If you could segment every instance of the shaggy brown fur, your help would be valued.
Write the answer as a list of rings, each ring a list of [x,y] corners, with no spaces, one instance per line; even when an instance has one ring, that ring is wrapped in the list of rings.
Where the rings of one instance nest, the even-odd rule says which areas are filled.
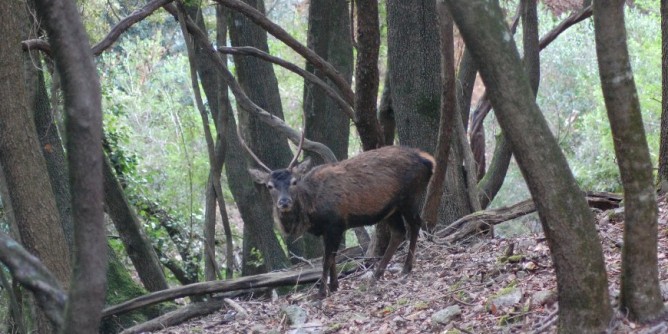
[[[266,184],[274,201],[274,214],[285,232],[295,235],[300,235],[307,231],[313,234],[323,236],[325,248],[325,255],[320,293],[323,297],[327,295],[327,277],[329,272],[330,290],[335,291],[338,287],[338,283],[334,260],[335,254],[346,229],[367,225],[372,225],[382,220],[387,220],[393,234],[388,247],[374,273],[374,278],[381,278],[388,263],[406,234],[404,219],[410,231],[409,253],[404,264],[404,274],[410,272],[418,234],[421,223],[418,204],[435,167],[435,162],[431,155],[416,149],[399,146],[388,146],[379,149],[367,151],[347,160],[336,163],[317,166],[309,171],[309,161],[304,162],[290,170],[284,169],[267,173],[257,170],[250,171],[256,182]]]

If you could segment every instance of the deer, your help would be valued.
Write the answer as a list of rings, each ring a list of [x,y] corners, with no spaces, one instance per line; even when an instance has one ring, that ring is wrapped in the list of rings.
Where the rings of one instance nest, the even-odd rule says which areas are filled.
[[[346,230],[357,227],[373,225],[386,220],[392,233],[387,249],[374,270],[372,282],[382,277],[390,260],[406,236],[406,225],[409,232],[409,247],[401,274],[408,275],[412,270],[418,235],[422,222],[419,212],[421,199],[436,166],[434,158],[429,154],[418,149],[402,146],[388,146],[366,151],[346,160],[312,167],[310,157],[297,164],[304,140],[303,132],[295,156],[285,169],[270,170],[250,149],[237,132],[243,146],[263,170],[252,168],[248,170],[254,182],[265,186],[272,198],[274,220],[282,232],[298,237],[308,232],[316,236],[322,236],[324,247],[323,268],[318,295],[323,298],[339,288],[335,256]]]

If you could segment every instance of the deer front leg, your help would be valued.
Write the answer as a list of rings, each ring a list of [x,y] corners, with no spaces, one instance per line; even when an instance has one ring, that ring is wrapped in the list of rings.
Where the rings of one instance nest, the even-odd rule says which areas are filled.
[[[338,233],[332,233],[323,235],[325,247],[325,253],[323,259],[323,270],[321,278],[320,295],[324,297],[328,295],[327,288],[327,276],[330,280],[329,285],[329,291],[333,292],[337,290],[339,286],[338,279],[338,274],[336,270],[336,252],[342,238],[342,234]]]

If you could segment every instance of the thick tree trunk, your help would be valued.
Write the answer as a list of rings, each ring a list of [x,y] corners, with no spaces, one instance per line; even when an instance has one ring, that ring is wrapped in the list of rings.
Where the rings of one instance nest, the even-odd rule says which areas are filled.
[[[388,39],[388,56],[391,78],[393,108],[398,131],[399,144],[420,148],[431,153],[435,152],[438,131],[441,88],[438,26],[436,16],[435,1],[431,0],[387,1]],[[449,168],[446,174],[445,188],[439,210],[438,224],[447,224],[471,212],[462,168]],[[449,164],[453,166],[462,166],[462,160],[451,150]]]
[[[658,277],[657,258],[657,237],[658,233],[657,220],[658,211],[653,183],[652,166],[633,75],[629,59],[624,22],[624,0],[610,1],[593,1],[596,46],[602,90],[614,140],[614,146],[624,190],[625,211],[624,234],[624,246],[622,250],[622,267],[620,299],[620,308],[629,318],[643,322],[651,321],[659,317],[664,311]]]
[[[243,245],[244,262],[242,270],[243,275],[252,274],[285,267],[288,263],[286,255],[280,246],[273,230],[272,205],[268,192],[259,185],[254,185],[244,167],[236,171],[234,176],[228,175],[232,189],[236,188],[232,178],[238,178],[241,173],[246,174],[244,179],[250,182],[241,189],[249,192],[237,191],[236,199],[244,220]],[[271,64],[253,57],[234,56],[235,66],[239,83],[250,99],[265,110],[282,119],[283,115],[277,81]],[[292,154],[284,137],[270,135],[275,133],[269,126],[256,117],[250,117],[248,112],[239,112],[239,121],[246,130],[248,144],[263,162],[273,169],[285,168],[292,158]],[[252,46],[264,51],[268,51],[266,31],[259,27],[245,16],[233,11],[230,26],[230,38],[233,46]],[[264,13],[264,5],[262,1],[249,0],[245,2]],[[255,265],[260,258],[253,259],[254,249],[259,250],[264,261],[264,269]],[[237,140],[230,138],[236,131],[229,131],[227,139],[232,151],[241,151],[234,149],[233,141],[239,145]]]
[[[478,0],[462,1],[445,0],[447,5],[465,41],[470,48],[486,86],[498,120],[511,143],[518,163],[535,201],[544,232],[548,240],[557,276],[560,316],[557,329],[563,333],[600,333],[606,329],[612,316],[609,298],[607,280],[601,248],[593,223],[593,216],[582,196],[564,156],[534,100],[531,86],[524,72],[516,47],[504,22],[500,7],[487,1]]]
[[[104,303],[106,276],[106,233],[103,220],[102,141],[102,119],[100,85],[87,36],[74,2],[54,0],[37,0],[37,11],[46,26],[56,63],[62,82],[65,109],[67,114],[66,123],[68,139],[68,160],[69,164],[72,196],[72,208],[75,230],[75,263],[66,311],[63,333],[89,333],[97,331],[100,321],[101,309]]]
[[[31,112],[27,104],[28,98],[25,88],[25,75],[22,64],[23,60],[19,45],[21,38],[21,23],[19,19],[26,10],[21,3],[11,1],[0,4],[0,32],[2,36],[0,48],[0,97],[6,104],[0,111],[0,159],[10,197],[3,200],[10,202],[23,244],[33,254],[39,258],[56,277],[63,286],[70,282],[70,258],[62,227],[56,202],[49,179],[46,163],[39,149],[40,145]],[[47,333],[53,331],[44,317],[38,315],[36,327],[39,333]]]

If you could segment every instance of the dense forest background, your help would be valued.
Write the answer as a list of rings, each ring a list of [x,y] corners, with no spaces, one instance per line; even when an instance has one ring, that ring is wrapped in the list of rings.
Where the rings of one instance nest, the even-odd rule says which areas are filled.
[[[85,265],[79,242],[88,231],[86,213],[103,211],[75,205],[87,188],[77,180],[77,172],[96,170],[103,174],[89,177],[104,182],[104,201],[94,196],[87,198],[104,207],[104,244],[98,234],[96,253],[106,253],[109,265],[89,260],[106,269],[106,299],[102,332],[116,332],[176,309],[175,303],[154,306],[118,317],[113,306],[148,293],[193,285],[196,292],[171,297],[189,297],[193,305],[221,306],[204,282],[233,281],[264,274],[323,256],[319,238],[285,236],[274,229],[269,196],[262,186],[253,184],[245,169],[255,164],[239,143],[245,141],[271,169],[286,167],[295,153],[300,132],[306,134],[305,154],[320,163],[346,159],[367,150],[392,143],[418,147],[449,163],[436,205],[424,227],[429,234],[477,211],[507,208],[533,197],[536,205],[518,218],[480,228],[475,238],[506,238],[531,235],[557,227],[569,213],[554,202],[555,195],[543,190],[516,132],[507,136],[509,113],[497,88],[483,77],[493,72],[492,60],[472,69],[470,99],[454,117],[451,140],[437,127],[447,116],[436,97],[451,77],[456,79],[485,54],[469,48],[476,43],[466,27],[466,18],[452,1],[418,1],[420,9],[408,10],[399,1],[356,1],[353,8],[349,2],[291,0],[198,2],[87,0],[75,3],[82,25],[95,54],[93,60],[99,83],[102,132],[86,138],[74,136],[96,122],[74,125],[77,115],[71,102],[77,91],[68,73],[64,56],[75,49],[59,45],[57,19],[44,14],[51,0],[39,0],[9,5],[4,13],[19,12],[8,27],[22,43],[22,64],[5,62],[25,72],[25,104],[6,109],[31,111],[21,122],[35,121],[33,151],[44,155],[47,164],[14,160],[10,146],[0,146],[0,182],[0,223],[4,231],[44,262],[46,272],[26,254],[15,255],[11,238],[3,241],[2,306],[7,331],[26,332],[26,326],[44,334],[55,328],[77,328],[75,308],[62,315],[66,302],[75,304]],[[644,146],[624,136],[622,123],[611,110],[599,59],[605,58],[605,40],[591,13],[591,1],[523,1],[498,0],[503,25],[513,31],[513,40],[524,60],[535,96],[535,103],[568,164],[561,174],[546,172],[547,178],[572,173],[578,187],[569,186],[569,177],[562,177],[564,189],[575,189],[619,200],[622,192],[636,209],[631,179],[624,174],[623,144],[632,150]],[[628,57],[637,94],[625,101],[638,101],[646,138],[654,180],[659,169],[662,120],[662,13],[655,1],[637,0],[610,6],[622,8]],[[568,233],[586,235],[576,224],[593,218],[574,203],[570,228],[563,234],[547,231],[558,278],[569,252],[587,251],[583,259],[597,263],[600,251],[582,243],[568,244]],[[604,267],[594,267],[595,284],[582,307],[569,304],[578,292],[560,293],[563,310],[560,331],[574,330],[579,307],[596,310],[595,300],[606,300]],[[383,254],[389,232],[382,225],[346,231],[345,247],[358,246],[369,259]],[[259,50],[304,69],[334,88],[328,97],[314,83],[284,66],[271,65]],[[402,31],[426,33],[417,41],[420,59],[402,58]],[[634,304],[635,290],[623,293],[633,319],[644,321],[661,312]],[[513,153],[523,166],[512,157],[507,173],[490,173],[501,146],[511,155],[507,142],[515,142]],[[588,18],[567,28],[539,52],[537,39],[558,29],[578,12]],[[295,43],[310,47],[338,70],[336,78],[325,65],[307,61]],[[434,13],[442,6],[453,14],[434,14],[427,25],[409,21],[423,12]],[[500,175],[500,188],[487,195],[484,173]],[[100,141],[102,154],[79,153],[77,144]],[[35,201],[34,205],[45,209],[44,216],[32,215],[25,201],[38,194],[48,202]],[[438,49],[446,39],[435,30],[452,29],[452,49]],[[602,314],[579,328],[600,329],[608,316]],[[542,160],[546,170],[560,169],[560,159]],[[20,166],[37,166],[33,174],[19,175]],[[8,97],[23,89],[8,86],[0,89]],[[109,45],[98,46],[116,30],[122,30]],[[443,144],[453,146],[449,156],[438,156]],[[643,215],[651,233],[657,218]],[[33,265],[40,269],[24,276],[16,273]],[[0,130],[22,127],[6,120]],[[628,241],[656,248],[652,241],[638,242],[641,238]],[[91,167],[74,163],[90,156]],[[439,68],[441,62],[453,66],[455,73]],[[465,100],[458,90],[454,110]],[[201,45],[213,41],[218,54]],[[25,221],[45,221],[46,229]],[[628,275],[625,281],[637,282],[639,276]],[[33,300],[26,290],[40,291]],[[566,278],[559,278],[560,289],[565,289]],[[285,32],[296,42],[286,44]],[[18,180],[35,180],[25,187]],[[66,299],[68,282],[73,295]],[[601,18],[617,17],[607,11]],[[365,39],[378,33],[377,41]],[[656,212],[656,206],[640,210]]]

